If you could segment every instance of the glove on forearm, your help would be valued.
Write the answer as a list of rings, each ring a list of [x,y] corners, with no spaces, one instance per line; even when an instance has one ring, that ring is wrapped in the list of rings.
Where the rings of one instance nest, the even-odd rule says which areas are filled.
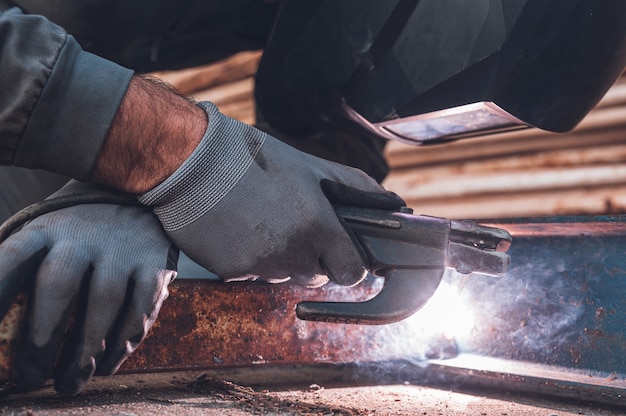
[[[53,374],[57,390],[65,395],[79,392],[96,370],[100,374],[112,374],[141,342],[154,322],[162,303],[168,294],[167,285],[176,277],[175,266],[178,253],[153,214],[139,207],[102,204],[72,206],[37,217],[0,245],[0,313],[4,314],[25,281],[30,282],[29,303],[19,342],[13,372],[16,383],[23,388],[38,388]],[[72,181],[53,196],[94,191],[93,185]],[[73,316],[71,325],[65,342],[66,328]]]
[[[385,190],[363,172],[302,153],[257,129],[222,115],[212,103],[199,103],[208,114],[208,128],[200,144],[176,172],[158,186],[138,198],[141,203],[152,206],[169,236],[192,259],[225,280],[260,279],[273,282],[291,278],[302,284],[315,286],[326,281],[325,275],[339,284],[351,285],[360,281],[365,274],[365,263],[359,249],[334,212],[333,203],[385,209],[393,209],[405,204],[398,196]]]

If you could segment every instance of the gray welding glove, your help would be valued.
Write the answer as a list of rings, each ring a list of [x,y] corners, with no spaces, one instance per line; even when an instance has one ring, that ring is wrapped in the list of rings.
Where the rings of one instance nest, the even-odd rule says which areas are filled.
[[[167,286],[176,276],[175,268],[178,252],[162,229],[154,214],[141,207],[103,204],[88,204],[57,210],[35,218],[0,245],[0,317],[4,315],[20,290],[24,289],[29,296],[26,314],[22,327],[13,369],[13,378],[18,386],[27,389],[39,388],[49,377],[54,376],[56,389],[62,394],[78,393],[94,373],[106,375],[115,372],[144,338],[154,322],[161,306],[168,293]],[[96,186],[71,180],[66,186],[52,196],[57,196],[92,191]]]
[[[166,181],[138,198],[141,203],[152,206],[168,234],[178,247],[192,259],[225,280],[259,279],[271,282],[280,282],[290,278],[306,286],[319,286],[329,279],[343,285],[355,285],[366,275],[364,254],[335,213],[332,204],[338,204],[385,209],[394,209],[405,204],[396,194],[387,191],[361,171],[308,155],[289,146],[255,128],[222,115],[213,104],[205,102],[199,104],[208,114],[208,128],[201,142],[187,160]]]

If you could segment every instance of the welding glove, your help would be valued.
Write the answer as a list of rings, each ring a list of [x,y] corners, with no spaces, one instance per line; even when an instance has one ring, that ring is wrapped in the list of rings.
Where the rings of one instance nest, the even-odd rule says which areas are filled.
[[[365,275],[365,255],[335,213],[332,204],[339,204],[384,209],[395,209],[405,204],[396,194],[387,191],[363,172],[300,152],[259,130],[221,114],[213,104],[205,102],[199,104],[208,114],[208,128],[201,142],[187,160],[164,182],[138,198],[141,203],[152,206],[168,234],[180,249],[192,259],[225,280],[259,279],[271,282],[280,282],[290,278],[306,286],[319,286],[329,279],[343,285],[357,284]]]
[[[142,207],[107,204],[78,205],[44,214],[34,219],[0,245],[0,317],[4,315],[22,288],[28,294],[28,304],[18,343],[12,376],[18,386],[27,389],[39,388],[49,377],[54,376],[56,389],[62,394],[78,393],[94,373],[105,375],[114,373],[144,338],[155,320],[163,301],[168,295],[167,285],[176,277],[175,267],[178,253],[153,214]],[[52,197],[96,190],[94,185],[71,181]]]

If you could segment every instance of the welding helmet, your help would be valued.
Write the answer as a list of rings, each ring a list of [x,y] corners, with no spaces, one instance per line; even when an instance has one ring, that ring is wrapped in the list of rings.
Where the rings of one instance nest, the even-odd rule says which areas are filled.
[[[325,125],[334,125],[372,135],[414,143],[428,143],[520,127],[532,126],[555,132],[569,131],[590,111],[619,76],[626,64],[626,2],[619,0],[515,0],[342,0],[283,0],[273,31],[257,75],[256,99],[264,118],[277,130],[290,135],[307,134]]]

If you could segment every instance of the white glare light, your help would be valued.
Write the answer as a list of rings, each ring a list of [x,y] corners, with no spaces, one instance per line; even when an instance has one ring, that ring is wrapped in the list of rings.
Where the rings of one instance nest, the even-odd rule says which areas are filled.
[[[474,316],[468,302],[463,298],[461,288],[442,282],[432,297],[421,310],[414,314],[411,318],[420,329],[424,336],[438,336],[442,335],[449,340],[458,339],[468,335],[474,326]]]

